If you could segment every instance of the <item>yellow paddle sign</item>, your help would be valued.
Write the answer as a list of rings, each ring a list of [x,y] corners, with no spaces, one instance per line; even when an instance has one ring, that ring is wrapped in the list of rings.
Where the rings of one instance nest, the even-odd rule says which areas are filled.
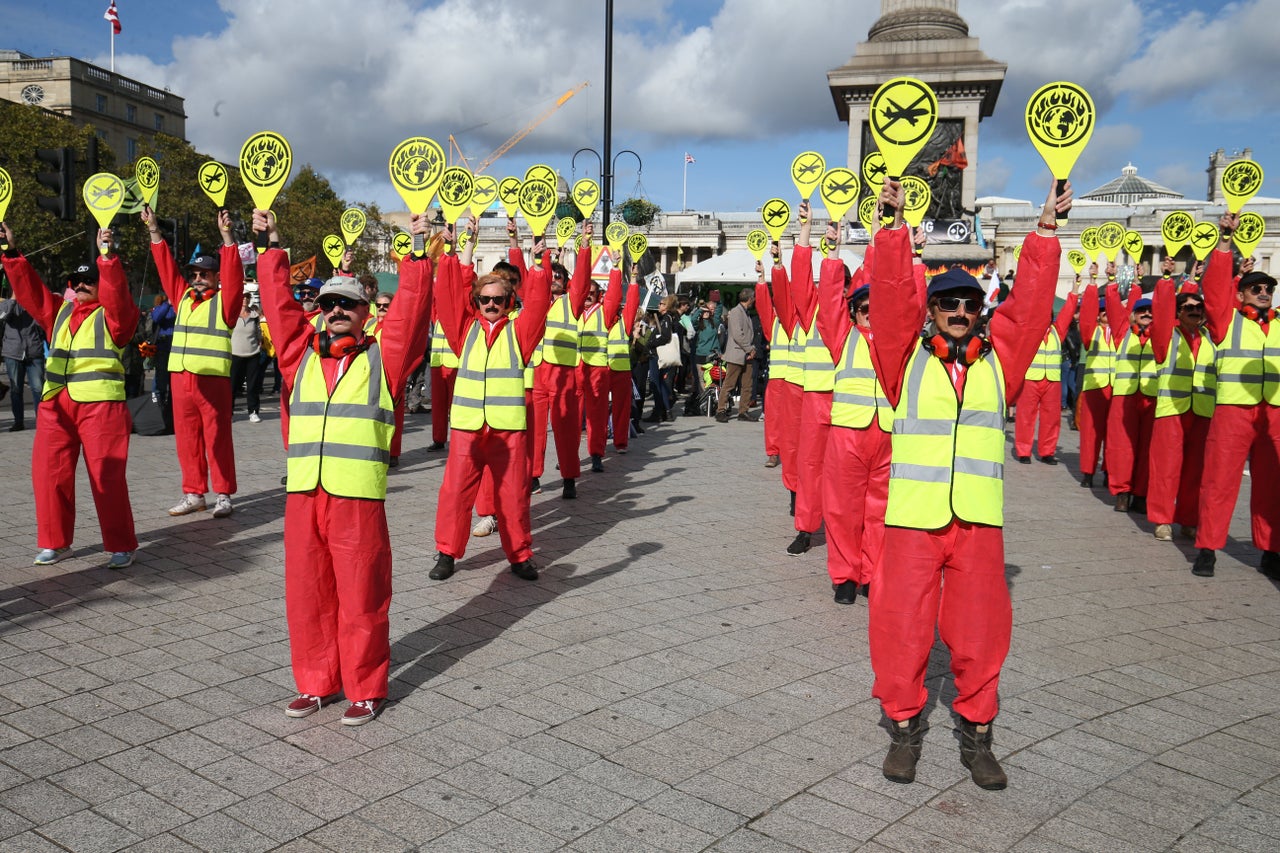
[[[391,250],[397,261],[401,260],[411,252],[413,247],[413,239],[411,234],[399,230],[392,238],[391,246]]]
[[[862,178],[868,189],[873,190],[876,195],[882,190],[887,171],[887,167],[883,155],[878,151],[874,151],[867,154],[863,159],[861,167]]]
[[[1260,189],[1263,181],[1263,170],[1257,163],[1251,160],[1240,159],[1233,162],[1225,168],[1221,176],[1221,186],[1228,203],[1228,211],[1234,213],[1239,212],[1242,208]]]
[[[605,231],[605,239],[608,246],[615,255],[620,253],[629,236],[629,231],[628,227],[625,223],[618,221],[614,221],[609,224]]]
[[[521,185],[519,196],[519,206],[535,237],[542,237],[545,233],[547,225],[554,212],[557,199],[554,184],[541,180],[525,180]]]
[[[791,208],[785,200],[778,198],[769,199],[762,207],[761,213],[764,226],[774,241],[780,240],[783,233],[790,223]]]
[[[858,212],[859,220],[864,228],[869,234],[872,230],[873,222],[877,198],[876,196],[867,196],[860,201]]]
[[[1016,264],[1020,260],[1020,256],[1022,251],[1022,244],[1016,244],[1013,250],[1013,255]]]
[[[633,266],[638,265],[647,248],[648,244],[647,238],[644,234],[636,232],[630,235],[627,240],[627,247],[631,260]]]
[[[288,142],[280,134],[270,131],[263,131],[250,136],[243,145],[239,157],[241,177],[254,203],[256,209],[269,210],[280,190],[288,180],[292,166],[292,152]]]
[[[1080,250],[1073,249],[1067,252],[1067,258],[1070,265],[1078,276],[1080,275],[1088,263],[1088,257]]]
[[[747,234],[746,239],[747,246],[757,260],[761,260],[769,242],[769,236],[764,230],[758,229],[754,229]]]
[[[391,153],[388,166],[391,181],[411,214],[423,214],[427,209],[443,176],[445,165],[445,155],[440,145],[428,137],[411,137],[398,144]]]
[[[819,152],[807,151],[798,155],[793,159],[790,170],[792,179],[802,199],[809,200],[814,190],[822,180],[826,167],[825,160]]]
[[[473,193],[471,202],[469,206],[469,212],[478,219],[484,211],[490,208],[498,198],[498,183],[496,179],[487,175],[474,175],[473,180]]]
[[[931,204],[931,190],[927,182],[917,176],[907,176],[902,179],[902,185],[904,193],[904,204],[903,217],[906,222],[914,228],[919,228]]]
[[[574,235],[576,230],[576,223],[572,217],[563,217],[557,221],[556,234],[557,246],[563,250],[568,246]]]
[[[324,237],[322,241],[322,249],[335,271],[339,268],[345,252],[346,245],[341,237],[335,234],[331,234]]]
[[[1091,261],[1095,260],[1100,257],[1099,252],[1100,248],[1098,234],[1099,228],[1095,226],[1083,230],[1080,236],[1080,241],[1082,248],[1088,256]]]
[[[553,188],[557,185],[557,174],[552,168],[544,164],[536,164],[528,168],[524,176],[524,182],[535,180],[540,180],[551,184]]]
[[[585,220],[590,220],[594,215],[600,199],[600,189],[598,183],[592,178],[583,178],[574,183],[571,194],[573,203]]]
[[[1044,85],[1033,94],[1026,104],[1025,122],[1028,135],[1058,183],[1060,193],[1076,162],[1092,135],[1096,122],[1096,111],[1092,100],[1087,91],[1075,83],[1060,81]],[[1061,215],[1059,222],[1065,221],[1065,215]]]
[[[499,198],[509,218],[514,218],[519,210],[519,197],[522,184],[520,180],[514,177],[508,176],[500,181],[498,185],[498,192]]]
[[[101,229],[109,228],[112,220],[123,205],[125,194],[124,182],[116,175],[104,172],[93,174],[85,183],[82,192],[84,202]],[[110,248],[109,244],[102,244],[99,248],[102,255],[107,254]]]
[[[835,248],[835,245],[824,236],[819,243],[819,249],[823,258],[827,258]]]
[[[366,227],[367,219],[365,212],[359,208],[354,207],[344,210],[340,218],[340,228],[347,245],[353,245],[362,235]]]
[[[219,209],[225,207],[225,199],[228,189],[229,179],[226,167],[215,161],[207,161],[199,167],[197,175],[199,185],[201,189]]]
[[[12,198],[12,181],[7,171],[0,167],[0,221],[3,221]]]
[[[882,84],[871,98],[869,120],[870,129],[885,163],[887,177],[895,180],[902,176],[916,155],[931,137],[936,125],[938,106],[934,91],[925,82],[909,77],[899,77]]]
[[[1124,251],[1135,264],[1140,263],[1145,246],[1143,238],[1140,233],[1131,230],[1125,232],[1122,239],[1122,247]]]
[[[850,169],[838,167],[829,170],[821,176],[821,185],[820,194],[832,222],[840,222],[851,207],[856,203],[859,193],[859,179]]]
[[[1195,224],[1193,217],[1187,211],[1172,211],[1166,215],[1162,221],[1161,232],[1166,251],[1167,257],[1175,257],[1189,241]]]
[[[146,205],[155,208],[160,178],[160,171],[158,163],[152,158],[147,155],[135,161],[135,176],[142,199]]]
[[[1265,235],[1265,221],[1259,214],[1252,212],[1246,212],[1239,217],[1238,225],[1232,236],[1233,240],[1240,252],[1242,257],[1247,259],[1252,256],[1254,251]],[[3,214],[3,206],[0,202],[0,219]]]
[[[438,196],[446,224],[455,224],[470,204],[474,193],[474,182],[471,172],[463,167],[456,166],[445,169],[438,190]]]
[[[1189,241],[1194,255],[1197,260],[1202,261],[1217,247],[1220,240],[1220,231],[1216,224],[1209,222],[1199,222],[1193,227]]]
[[[1109,262],[1116,261],[1120,247],[1124,239],[1125,229],[1123,225],[1117,222],[1106,222],[1098,227],[1097,237],[1099,249]]]

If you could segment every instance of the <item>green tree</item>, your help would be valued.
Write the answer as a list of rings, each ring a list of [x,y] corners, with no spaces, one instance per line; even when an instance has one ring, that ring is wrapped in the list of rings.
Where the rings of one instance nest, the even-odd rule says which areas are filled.
[[[329,268],[329,263],[322,250],[323,237],[330,234],[340,234],[341,212],[349,206],[336,193],[328,180],[307,163],[294,176],[277,198],[273,207],[278,221],[283,245],[291,249],[291,260],[295,263],[303,262],[313,255],[317,256],[317,273],[324,279],[323,271]]]

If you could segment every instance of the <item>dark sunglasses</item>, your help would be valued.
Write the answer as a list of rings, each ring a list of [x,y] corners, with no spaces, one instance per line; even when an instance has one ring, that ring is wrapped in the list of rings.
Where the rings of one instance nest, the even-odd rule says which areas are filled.
[[[861,304],[855,308],[855,313],[860,314],[869,313],[869,304]]]
[[[978,297],[965,297],[941,296],[937,298],[937,304],[940,309],[945,312],[949,312],[958,311],[962,305],[967,313],[976,313],[980,311],[983,303],[982,299]]]
[[[477,304],[484,305],[491,303],[502,305],[506,303],[507,299],[507,295],[488,295],[482,294],[477,297]]]
[[[1249,291],[1254,295],[1268,294],[1269,295],[1274,293],[1275,289],[1275,285],[1269,284],[1256,283],[1249,285]]]
[[[1189,302],[1184,303],[1179,310],[1186,311],[1203,311],[1203,302],[1187,301]]]
[[[211,280],[213,275],[212,271],[196,268],[192,268],[189,272],[189,277],[192,279],[202,278]]]
[[[378,311],[382,311],[389,310],[390,304],[389,302],[385,303],[376,303],[376,307]]]
[[[330,297],[326,296],[318,301],[317,303],[321,310],[327,313],[337,308],[341,308],[344,310],[354,310],[361,302],[344,296]]]

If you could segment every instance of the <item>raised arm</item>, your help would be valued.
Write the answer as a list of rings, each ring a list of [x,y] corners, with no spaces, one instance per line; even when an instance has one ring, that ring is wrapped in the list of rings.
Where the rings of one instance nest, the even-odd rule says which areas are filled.
[[[156,265],[158,279],[168,299],[176,308],[189,285],[179,271],[172,255],[160,232],[156,216],[149,206],[144,206],[140,216],[148,230],[151,242],[150,247],[153,260]]]
[[[797,322],[806,334],[812,330],[817,296],[813,278],[811,237],[810,208],[808,201],[802,201],[799,206],[800,229],[796,244],[793,248],[791,276],[791,299]]]
[[[0,230],[8,247],[3,253],[3,268],[9,279],[15,299],[33,318],[40,327],[51,337],[54,319],[63,302],[61,298],[50,292],[28,260],[18,251],[14,233],[7,222],[0,222]]]
[[[269,249],[258,257],[257,271],[260,288],[260,299],[276,352],[277,361],[287,391],[291,386],[298,366],[314,331],[299,303],[293,299],[289,257],[283,249]],[[253,230],[257,233],[267,232],[270,242],[278,245],[279,241],[274,215],[256,209],[253,214]]]
[[[1096,284],[1091,283],[1084,288],[1081,298],[1080,316],[1079,320],[1082,344],[1086,348],[1091,345],[1097,326],[1099,313],[1099,298]]]
[[[530,272],[524,287],[524,304],[514,322],[523,360],[526,364],[532,359],[534,351],[540,343],[545,332],[546,320],[551,301],[550,290],[550,275],[549,262],[545,261],[536,265]],[[535,244],[535,252],[543,245],[540,239]]]
[[[1154,357],[1157,363],[1163,362],[1168,354],[1173,330],[1176,323],[1176,301],[1175,282],[1170,275],[1164,276],[1158,281],[1154,292],[1152,309],[1153,313],[1150,329],[1149,341],[1151,342]],[[1166,258],[1171,267],[1173,260]]]
[[[243,299],[244,272],[238,249],[231,232],[231,222],[229,212],[225,209],[218,212],[218,226],[223,242],[220,252],[220,275],[221,309],[224,321],[230,328],[234,328],[239,316]]]
[[[761,322],[761,327],[766,340],[771,340],[773,323],[776,318],[768,285],[766,283],[763,263],[757,260],[755,269],[757,276],[757,283],[755,289],[756,310]]]
[[[590,283],[591,263],[591,255],[590,238],[593,232],[593,225],[589,222],[584,225],[583,232],[587,239],[583,240],[583,246],[577,253],[567,292],[570,308],[575,319],[580,318],[585,306],[585,302]]]
[[[817,317],[818,331],[834,362],[839,358],[852,323],[849,315],[845,292],[844,269],[839,250],[841,229],[836,223],[827,228],[826,239],[836,246],[821,265],[819,285],[817,291],[818,312]]]
[[[639,270],[633,267],[631,280],[628,286],[627,293],[622,312],[623,329],[630,339],[634,328],[635,320],[639,310],[640,293],[639,282]]]
[[[382,324],[380,339],[384,371],[393,396],[399,401],[409,376],[426,351],[431,325],[433,265],[429,257],[417,259],[410,254],[399,263],[399,288]]]
[[[1231,235],[1238,223],[1238,216],[1229,213],[1222,216],[1219,223],[1221,236],[1218,248],[1210,253],[1206,268],[1200,282],[1200,288],[1204,298],[1204,305],[1210,334],[1214,344],[1220,344],[1226,337],[1238,305],[1238,300],[1232,273]]]
[[[620,265],[615,265],[611,268],[607,287],[601,305],[603,323],[606,329],[614,325],[618,319],[623,300],[622,277],[622,271]]]
[[[119,257],[114,254],[98,257],[97,262],[99,274],[98,298],[103,307],[108,332],[116,346],[125,346],[136,334],[140,312],[132,297],[131,291]],[[97,241],[99,245],[112,242],[110,229],[100,229]]]

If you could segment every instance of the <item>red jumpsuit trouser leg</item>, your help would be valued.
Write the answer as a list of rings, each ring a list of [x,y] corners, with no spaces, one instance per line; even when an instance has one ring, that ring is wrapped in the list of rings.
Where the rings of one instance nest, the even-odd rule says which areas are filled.
[[[813,533],[818,531],[823,522],[822,482],[827,436],[830,430],[831,392],[802,392],[799,433],[804,436],[804,441],[799,443],[797,452],[798,470],[798,485],[794,526],[797,531]]]
[[[609,370],[609,380],[610,404],[614,448],[623,452],[629,447],[630,415],[632,400],[632,377],[629,370]]]
[[[430,367],[431,385],[431,404],[432,438],[433,443],[442,444],[446,442],[448,435],[448,426],[457,368],[441,367]]]
[[[185,371],[170,374],[174,413],[175,444],[182,477],[183,492],[202,495],[209,491],[211,477],[213,493],[230,495],[237,491],[235,465],[231,429],[232,392],[230,380],[225,377],[196,375]]]
[[[1251,533],[1255,546],[1264,551],[1280,551],[1280,500],[1277,496],[1276,482],[1280,482],[1280,464],[1276,461],[1280,450],[1280,408],[1260,403],[1252,406],[1218,405],[1211,420],[1205,447],[1204,471],[1200,495],[1196,547],[1217,550],[1225,546],[1246,459],[1250,465]]]
[[[583,387],[588,453],[593,456],[603,456],[606,448],[610,413],[609,401],[610,371],[607,366],[583,365]]]
[[[531,528],[529,507],[526,435],[524,431],[499,431],[485,428],[479,431],[454,430],[438,500],[435,533],[437,551],[459,559],[464,556],[470,531],[471,507],[475,505],[483,471],[490,469],[495,488],[495,514],[503,549],[511,563],[521,562],[531,557]]]
[[[1265,551],[1280,551],[1280,488],[1276,488],[1280,480],[1280,408],[1263,403],[1259,414],[1260,422],[1251,457],[1251,532],[1255,547]]]
[[[785,391],[781,388],[787,380],[774,378],[767,381],[765,390],[766,400],[766,413],[764,428],[764,448],[766,456],[782,456],[782,432],[790,426],[784,418],[786,412],[784,399]]]
[[[1037,380],[1024,383],[1017,402],[1015,421],[1015,456],[1032,456],[1032,445],[1036,443],[1036,454],[1041,457],[1055,455],[1061,426],[1061,383],[1048,380]],[[1039,427],[1039,442],[1035,442],[1037,420]]]
[[[97,512],[104,550],[111,552],[135,551],[138,547],[127,482],[127,458],[132,422],[125,402],[76,403],[65,391],[50,400],[41,402],[36,411],[36,428],[32,456],[32,479],[37,521],[37,544],[40,549],[70,547],[73,541],[75,518],[75,473],[81,451],[84,455],[92,493]]]
[[[1136,445],[1134,449],[1134,473],[1131,491],[1138,497],[1147,497],[1149,489],[1150,453],[1152,430],[1154,426],[1155,398],[1139,393],[1136,398],[1138,432]]]
[[[1137,392],[1129,395],[1113,395],[1108,409],[1107,435],[1105,458],[1109,490],[1112,495],[1135,491],[1137,484],[1137,458],[1138,454],[1142,395]]]
[[[392,588],[392,555],[383,501],[338,498],[319,489],[306,493],[289,493],[285,504],[285,595],[293,672],[299,692],[322,696],[343,692],[350,701],[387,697],[390,654],[388,613]]]
[[[998,686],[1000,670],[1009,650],[1013,614],[1004,569],[1003,529],[956,521],[936,532],[887,526],[880,575],[871,587],[869,614],[870,657],[875,675],[873,696],[881,702],[885,715],[895,721],[906,720],[921,712],[928,698],[924,681],[935,628],[950,651],[956,694],[952,710],[971,723],[988,724],[998,713]]]
[[[1196,527],[1198,523],[1199,494],[1204,458],[1204,447],[1210,421],[1189,410],[1182,414],[1156,418],[1154,422],[1150,450],[1147,515],[1149,521],[1156,525],[1177,523],[1189,527]]]
[[[1091,475],[1096,472],[1100,452],[1107,435],[1108,408],[1110,403],[1111,393],[1109,387],[1082,391],[1078,399],[1079,440],[1080,444],[1079,463],[1082,474]]]
[[[870,583],[883,545],[884,514],[887,501],[890,437],[874,423],[866,428],[858,429],[832,425],[827,437],[823,481],[823,519],[826,525],[827,547],[827,569],[833,585],[851,580],[859,584]]]

